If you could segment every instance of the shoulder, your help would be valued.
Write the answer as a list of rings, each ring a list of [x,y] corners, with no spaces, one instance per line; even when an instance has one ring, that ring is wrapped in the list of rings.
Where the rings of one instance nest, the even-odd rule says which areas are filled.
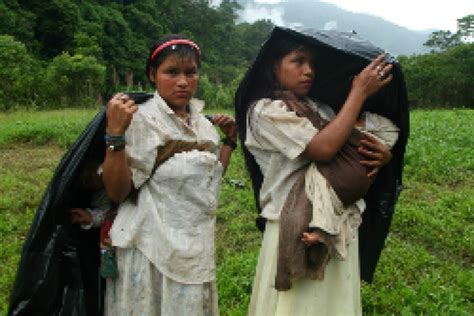
[[[162,106],[160,106],[155,97],[153,97],[142,103],[138,105],[138,109],[133,116],[132,123],[141,123],[145,124],[150,123],[154,125],[158,122],[162,123],[168,119],[169,115]]]
[[[366,124],[368,125],[370,124],[376,127],[386,127],[391,128],[395,130],[399,130],[399,129],[395,124],[395,123],[386,117],[383,116],[375,113],[369,112],[365,112],[363,113],[365,116],[366,120]]]
[[[258,100],[253,104],[252,109],[254,112],[273,113],[276,111],[279,112],[288,112],[288,108],[286,104],[283,100],[275,100],[268,98],[265,98]]]
[[[307,98],[308,103],[314,112],[318,112],[323,118],[327,120],[331,120],[336,115],[333,109],[328,105],[320,101]]]

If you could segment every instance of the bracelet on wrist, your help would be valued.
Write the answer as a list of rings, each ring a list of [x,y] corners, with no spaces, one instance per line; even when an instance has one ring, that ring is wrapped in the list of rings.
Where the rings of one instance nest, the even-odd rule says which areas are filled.
[[[104,138],[105,138],[106,147],[111,150],[114,151],[119,151],[124,149],[126,144],[124,135],[111,135],[106,133]]]
[[[225,145],[226,145],[232,148],[232,150],[236,149],[237,147],[237,143],[235,141],[228,137],[225,137],[221,139],[222,144]]]
[[[105,138],[106,143],[108,141],[121,141],[125,142],[125,135],[113,135],[106,133],[104,138]]]

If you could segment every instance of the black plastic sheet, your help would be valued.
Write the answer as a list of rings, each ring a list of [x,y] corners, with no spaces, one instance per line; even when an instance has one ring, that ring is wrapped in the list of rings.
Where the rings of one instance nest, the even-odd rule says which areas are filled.
[[[77,177],[85,161],[89,159],[103,160],[105,152],[105,144],[104,140],[106,111],[105,107],[97,114],[63,157],[56,169],[37,210],[24,245],[13,289],[11,293],[8,315],[62,315],[66,316],[77,315],[101,315],[103,281],[99,276],[99,229],[84,230],[70,222],[69,209],[73,207],[88,207],[92,193],[81,189],[77,182]],[[137,103],[142,103],[152,95],[141,93],[130,94]]]

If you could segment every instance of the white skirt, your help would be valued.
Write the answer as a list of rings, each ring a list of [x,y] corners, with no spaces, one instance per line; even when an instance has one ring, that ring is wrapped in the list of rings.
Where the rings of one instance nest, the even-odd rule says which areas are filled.
[[[331,258],[325,270],[324,280],[299,279],[292,282],[293,286],[289,291],[277,291],[274,287],[274,282],[276,271],[278,247],[279,223],[275,221],[267,221],[254,281],[248,316],[271,316],[275,315],[296,316],[316,315],[321,316],[343,316],[362,315],[360,288],[360,281],[357,238],[348,245],[347,259],[343,261]]]
[[[177,282],[163,275],[137,248],[116,248],[117,262],[119,274],[116,279],[107,279],[106,287],[104,315],[109,316],[131,315],[170,316],[192,315],[201,316],[219,316],[217,301],[217,290],[215,281],[202,284],[185,284]]]

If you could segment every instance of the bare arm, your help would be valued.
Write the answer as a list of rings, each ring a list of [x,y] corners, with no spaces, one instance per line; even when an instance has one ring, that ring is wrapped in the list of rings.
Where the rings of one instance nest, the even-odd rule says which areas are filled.
[[[227,115],[221,114],[217,114],[212,118],[213,124],[217,125],[226,136],[228,138],[236,144],[237,138],[237,128],[235,122],[233,118]],[[225,173],[231,157],[234,148],[226,144],[222,144],[219,160],[223,167],[223,173]]]
[[[361,109],[367,98],[378,91],[392,80],[391,70],[393,65],[384,63],[384,56],[380,55],[375,59],[354,78],[351,90],[343,106],[334,119],[314,136],[303,153],[304,155],[312,160],[324,162],[331,160],[344,144],[347,140],[355,123]],[[380,72],[389,75],[380,77]]]
[[[123,201],[128,195],[132,188],[132,179],[131,172],[128,166],[126,153],[125,150],[115,151],[107,149],[103,169],[103,178],[108,197],[113,201],[119,203]],[[107,116],[107,134],[112,135],[124,135],[132,119],[133,115],[139,107],[133,101],[123,94],[119,93],[112,98],[108,103]]]

